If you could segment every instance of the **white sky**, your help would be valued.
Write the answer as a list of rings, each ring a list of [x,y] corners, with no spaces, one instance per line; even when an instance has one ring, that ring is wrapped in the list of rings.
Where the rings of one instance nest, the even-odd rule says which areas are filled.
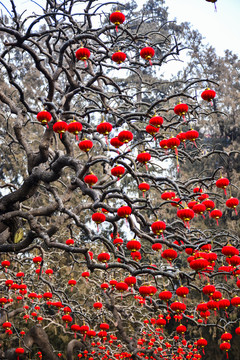
[[[217,11],[214,10],[214,4],[210,3],[205,0],[166,0],[166,5],[168,6],[170,15],[169,16],[170,19],[176,18],[179,22],[189,21],[206,39],[206,42],[215,47],[218,55],[223,55],[225,49],[229,49],[240,56],[240,0],[218,0],[216,3]]]

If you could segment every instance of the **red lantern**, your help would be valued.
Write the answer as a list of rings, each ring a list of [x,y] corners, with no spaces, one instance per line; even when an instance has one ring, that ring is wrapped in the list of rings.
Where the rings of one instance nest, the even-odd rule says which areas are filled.
[[[188,105],[183,103],[181,103],[177,104],[174,108],[175,115],[176,114],[180,116],[183,117],[183,118],[185,122],[185,115],[188,111]]]
[[[120,207],[117,211],[118,216],[122,218],[126,218],[130,215],[132,211],[131,207],[127,206],[124,206]]]
[[[84,324],[85,325],[80,326],[80,332],[81,334],[86,335],[89,330],[89,326],[88,326]]]
[[[183,313],[186,309],[186,305],[183,303],[176,301],[170,305],[171,310],[179,314]]]
[[[137,155],[137,159],[136,160],[141,163],[146,165],[149,160],[150,162],[151,157],[150,153],[146,152],[143,152]],[[147,165],[146,168],[147,170]]]
[[[116,286],[116,290],[120,291],[121,293],[128,290],[128,286],[127,283],[123,282],[117,282]]]
[[[226,206],[229,208],[231,208],[235,210],[236,215],[238,215],[236,208],[239,204],[239,200],[236,198],[233,197],[229,198],[226,202]]]
[[[199,259],[195,259],[190,262],[190,264],[189,264],[192,269],[196,271],[204,270],[208,265],[209,264],[207,260],[203,258],[197,258]]]
[[[102,283],[101,286],[101,290],[102,288],[105,292],[109,287],[110,286],[106,283]]]
[[[180,297],[181,297],[185,298],[189,293],[189,289],[186,287],[182,286],[176,289],[176,294]]]
[[[218,306],[221,310],[222,309],[226,310],[230,305],[230,301],[227,299],[220,299],[218,302]]]
[[[226,178],[221,177],[221,178],[216,181],[216,185],[219,189],[220,188],[224,189],[224,192],[227,197],[226,187],[229,185],[229,180]]]
[[[175,136],[181,141],[179,142],[184,143],[184,147],[186,147],[185,143],[186,139],[186,133],[184,132],[181,132]]]
[[[86,139],[80,142],[79,143],[78,145],[80,149],[81,150],[87,153],[89,151],[90,151],[93,146],[93,144],[91,140],[88,140]]]
[[[117,238],[113,240],[113,244],[117,246],[118,247],[123,244],[123,240],[121,238]]]
[[[51,113],[50,113],[45,110],[42,111],[37,114],[37,119],[40,123],[41,122],[42,125],[47,125],[47,123],[51,121],[52,118]]]
[[[76,140],[79,141],[78,134],[82,129],[82,125],[81,123],[76,121],[77,120],[72,120],[70,124],[68,124],[67,131],[70,133],[74,134],[76,136]]]
[[[212,101],[215,97],[216,96],[216,92],[215,91],[208,88],[204,90],[201,94],[202,99],[211,103],[211,105],[213,105]]]
[[[125,172],[125,168],[122,166],[116,166],[112,169],[111,170],[111,174],[114,176],[118,177],[118,180],[120,180],[120,178]]]
[[[10,261],[6,260],[3,260],[1,263],[2,267],[6,268],[5,269],[5,272],[7,272],[7,269],[10,265]]]
[[[97,127],[97,132],[100,134],[107,136],[112,130],[112,125],[108,122],[101,122]]]
[[[42,257],[41,256],[37,256],[33,258],[33,262],[38,265],[41,264],[42,260]]]
[[[125,20],[125,15],[119,11],[117,11],[110,14],[110,18],[109,16],[110,22],[111,22],[116,25],[116,30],[118,33],[118,25],[123,24],[123,23]]]
[[[163,251],[161,255],[162,257],[163,258],[170,262],[171,265],[172,260],[176,259],[178,254],[177,253],[175,250],[171,249],[167,249]]]
[[[149,60],[149,64],[152,65],[151,58],[154,56],[155,52],[153,48],[151,47],[146,47],[142,49],[141,48],[140,55],[141,57],[146,60]]]
[[[75,286],[77,282],[75,279],[71,279],[68,281],[68,285],[72,286],[71,287],[71,292],[73,290],[73,286]]]
[[[182,202],[180,200],[180,198],[175,198],[171,200],[174,202],[171,202],[171,206],[176,207],[178,208],[180,204],[182,204]]]
[[[218,226],[218,219],[222,217],[222,212],[220,210],[216,209],[215,209],[211,211],[210,216],[211,218],[216,219],[217,224]]]
[[[201,337],[201,338],[197,340],[197,346],[201,348],[202,348],[203,352],[203,354],[205,354],[204,349],[205,345],[206,347],[208,343],[207,340]]]
[[[226,342],[224,342],[220,344],[220,349],[224,351],[226,351],[226,354],[228,360],[228,352],[231,347],[230,343]]]
[[[46,292],[43,294],[43,298],[46,300],[48,300],[52,299],[52,293],[50,292]]]
[[[19,355],[23,355],[25,351],[24,348],[19,347],[15,349],[15,353],[17,354],[17,360],[21,359],[20,358]]]
[[[134,251],[136,252],[131,252],[131,255],[132,259],[136,261],[137,263],[140,259],[141,260],[142,257],[140,252],[138,251]]]
[[[238,335],[240,335],[240,327],[238,327],[235,329],[235,333]]]
[[[101,306],[103,306],[101,302],[95,302],[93,305],[94,309],[99,310],[103,307]]]
[[[203,303],[203,302],[197,305],[197,311],[202,312],[206,312],[208,309],[207,303]]]
[[[177,212],[177,217],[178,217],[184,221],[185,227],[186,225],[189,229],[189,221],[194,218],[194,212],[193,210],[188,208],[183,208],[185,209],[178,209]]]
[[[239,250],[231,245],[230,244],[225,246],[223,246],[221,251],[223,255],[228,256],[226,257],[231,257],[235,255],[239,255]]]
[[[159,298],[163,301],[168,302],[172,297],[172,293],[169,291],[165,290],[159,293]]]
[[[141,246],[141,243],[135,239],[131,239],[133,240],[128,241],[126,245],[127,249],[133,252],[140,250]]]
[[[168,140],[166,139],[162,139],[164,140],[161,140],[159,144],[161,148],[165,149],[165,154],[167,152],[168,146]]]
[[[215,204],[212,200],[206,199],[208,200],[204,200],[202,203],[204,206],[205,204],[206,210],[206,211],[210,211],[215,208]]]
[[[126,54],[124,52],[119,51],[115,52],[112,56],[112,60],[118,64],[120,64],[126,60]]]
[[[166,191],[162,194],[161,195],[162,200],[168,201],[169,200],[174,198],[175,197],[175,193],[171,191]]]
[[[129,286],[132,287],[136,284],[136,277],[132,276],[128,276],[130,277],[125,278],[124,282]]]
[[[53,131],[60,134],[60,139],[62,139],[62,134],[66,132],[68,127],[68,125],[65,121],[57,120],[57,121],[53,126]]]
[[[196,204],[192,207],[192,211],[193,210],[195,214],[199,214],[203,216],[204,217],[203,213],[204,213],[205,210],[206,212],[206,207],[205,205],[201,203],[202,204]],[[189,204],[188,205],[189,207]]]
[[[86,175],[84,178],[84,182],[90,186],[91,189],[92,185],[96,184],[98,180],[97,176],[93,174],[88,174],[90,175]]]
[[[149,124],[153,126],[153,127],[160,128],[164,121],[165,120],[161,117],[159,116],[155,116],[153,117],[149,120]]]
[[[147,125],[145,129],[146,129],[146,130],[150,135],[155,136],[156,133],[159,132],[159,128],[151,125]]]
[[[221,340],[225,342],[230,342],[231,338],[232,340],[232,335],[230,333],[226,332],[221,335]]]
[[[230,265],[234,266],[235,267],[239,265],[240,263],[240,257],[236,255],[235,255],[231,257],[230,257],[229,261]]]
[[[73,245],[74,245],[74,240],[72,239],[67,239],[66,241],[66,245],[70,246]]]
[[[199,136],[199,135],[198,131],[192,129],[186,132],[186,139],[194,143],[195,147],[196,146],[196,142],[195,141]]]
[[[186,326],[185,326],[181,324],[176,328],[177,333],[180,334],[184,335],[187,330]]]
[[[71,330],[74,331],[74,338],[76,338],[76,332],[79,331],[80,331],[80,326],[76,324],[72,324],[74,325],[71,325]]]
[[[118,135],[118,140],[121,142],[126,143],[130,142],[133,138],[133,136],[132,132],[125,130],[123,131],[121,131]]]
[[[87,280],[88,280],[88,279],[90,275],[91,274],[87,271],[83,271],[85,272],[82,272],[81,276]]]
[[[165,222],[161,221],[158,221],[154,222],[151,226],[151,228],[154,234],[156,234],[158,236],[162,234],[163,234],[164,230],[166,229],[166,225]]]
[[[216,290],[215,286],[213,285],[207,284],[209,285],[204,286],[202,290],[202,292],[206,295],[210,296],[211,297]]]
[[[232,297],[231,303],[232,305],[238,308],[240,307],[240,297],[236,296],[233,298]]]
[[[151,290],[150,286],[146,285],[141,286],[139,288],[139,292],[144,299],[146,296],[150,296]]]
[[[82,47],[78,49],[75,54],[77,59],[83,61],[84,61],[85,67],[87,67],[87,61],[89,58],[91,54],[88,48],[86,48]]]
[[[100,253],[98,256],[98,261],[102,262],[103,263],[107,263],[110,259],[110,254],[108,253]]]
[[[144,182],[138,185],[139,190],[143,192],[143,198],[144,196],[144,192],[149,191],[150,187],[151,186],[147,183]]]
[[[110,142],[111,145],[118,149],[120,147],[125,144],[119,140],[118,137],[115,137],[111,139]]]
[[[96,336],[96,332],[93,330],[88,330],[86,334],[88,337],[92,338]]]
[[[157,251],[161,251],[162,247],[162,244],[160,243],[154,243],[152,246],[152,250]]]

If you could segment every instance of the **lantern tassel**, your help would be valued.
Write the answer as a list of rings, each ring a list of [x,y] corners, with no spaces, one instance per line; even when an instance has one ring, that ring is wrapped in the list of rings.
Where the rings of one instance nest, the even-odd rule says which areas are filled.
[[[228,353],[226,350],[226,358],[228,359],[229,358]]]
[[[148,171],[148,167],[146,163],[145,165],[146,169],[146,171]]]
[[[224,190],[225,196],[227,196],[227,192],[225,187]]]
[[[117,24],[115,28],[116,32],[118,32],[118,26]]]
[[[85,68],[87,68],[87,61],[85,59],[84,62]]]
[[[77,134],[76,136],[76,140],[79,141],[79,138]]]
[[[74,334],[74,338],[76,339],[76,331]]]
[[[152,62],[150,58],[149,61],[150,66],[152,66]]]
[[[238,215],[237,209],[235,208],[234,208],[236,216],[237,215]]]

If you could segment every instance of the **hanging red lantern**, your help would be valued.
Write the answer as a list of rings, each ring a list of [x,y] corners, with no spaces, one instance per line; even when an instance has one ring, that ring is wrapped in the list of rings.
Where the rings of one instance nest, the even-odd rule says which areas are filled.
[[[62,134],[66,132],[68,127],[68,125],[65,121],[57,120],[57,121],[53,126],[53,131],[57,133],[59,133],[60,137],[61,140],[62,138]]]
[[[203,352],[203,354],[205,354],[204,349],[205,345],[206,347],[208,343],[207,340],[201,337],[201,338],[197,340],[197,347],[198,347],[202,348]]]
[[[76,136],[76,140],[79,141],[78,135],[79,133],[82,129],[82,125],[81,123],[76,121],[77,120],[72,120],[70,124],[68,124],[67,129],[68,132],[74,134]]]
[[[176,139],[177,137],[180,141],[180,142],[184,144],[184,147],[186,147],[185,143],[186,139],[186,133],[184,132],[180,132],[180,133],[176,135]]]
[[[162,328],[167,325],[165,324],[167,323],[165,319],[164,320],[163,315],[159,315],[159,317],[156,321],[156,325],[160,327],[161,328]]]
[[[183,313],[186,309],[186,305],[183,303],[177,301],[173,302],[170,306],[170,307],[172,311],[177,313],[179,314]]]
[[[152,64],[151,60],[155,53],[154,49],[151,47],[146,47],[142,49],[141,48],[140,55],[143,59],[148,60],[150,65],[152,65]]]
[[[158,236],[162,234],[163,234],[163,233],[166,228],[166,226],[165,222],[161,221],[159,221],[157,220],[156,222],[152,223],[151,228],[154,234],[156,234]]]
[[[206,312],[208,309],[207,303],[205,303],[201,302],[201,303],[197,305],[197,311],[202,312]]]
[[[181,204],[183,203],[180,201],[180,198],[175,198],[171,200],[174,202],[171,202],[171,206],[178,208],[180,205]]]
[[[177,217],[178,217],[184,221],[185,227],[186,225],[189,229],[189,221],[194,218],[194,212],[193,210],[188,208],[183,208],[185,209],[178,209],[177,212]]]
[[[102,288],[105,292],[109,287],[110,286],[106,283],[102,283],[101,286],[101,290]]]
[[[131,207],[127,206],[124,206],[120,207],[117,211],[118,216],[122,218],[127,218],[132,212],[132,211]]]
[[[162,244],[160,243],[154,243],[152,246],[152,250],[157,251],[161,251],[162,247]]]
[[[118,64],[120,64],[126,60],[126,54],[124,52],[119,51],[115,52],[112,56],[112,60]]]
[[[141,163],[146,165],[146,170],[147,168],[147,162],[151,160],[151,156],[150,153],[144,151],[144,152],[141,153],[137,155],[137,159],[136,160]]]
[[[116,286],[116,290],[121,292],[122,294],[123,292],[128,290],[128,286],[127,283],[120,281],[122,282],[117,282]],[[122,299],[122,296],[121,297]]]
[[[160,291],[159,296],[160,300],[167,302],[172,298],[172,292],[165,290],[161,292]]]
[[[141,182],[138,186],[139,190],[143,192],[143,196],[144,198],[144,194],[145,192],[150,190],[150,185],[148,183],[143,182],[142,184]]]
[[[194,143],[195,147],[196,146],[196,142],[195,141],[199,136],[199,135],[198,131],[192,129],[186,132],[186,139]]]
[[[185,115],[188,111],[188,105],[184,103],[181,103],[177,104],[174,108],[174,110],[175,114],[176,114],[182,117],[184,120],[185,122]]]
[[[112,169],[111,170],[111,174],[114,176],[118,177],[118,179],[119,181],[121,177],[125,172],[125,168],[122,166],[116,166]]]
[[[118,135],[118,139],[120,142],[127,143],[131,141],[132,139],[133,141],[133,136],[132,132],[125,130],[123,131],[121,131]]]
[[[201,94],[202,99],[206,101],[210,102],[211,105],[213,105],[212,101],[215,97],[216,96],[216,92],[215,91],[210,89],[211,88],[206,88]]]
[[[75,279],[71,279],[68,281],[68,285],[72,286],[71,287],[71,291],[73,291],[73,287],[76,285],[77,281]]]
[[[177,326],[176,330],[178,334],[180,334],[184,335],[187,330],[186,326],[185,326],[181,324],[178,326]]]
[[[156,128],[160,128],[164,121],[164,119],[160,116],[156,116],[152,117],[149,121],[149,124]]]
[[[91,274],[87,271],[83,271],[85,272],[82,272],[81,276],[87,280],[88,280],[88,279],[90,275]]]
[[[206,211],[206,206],[204,204],[200,203],[201,204],[195,204],[192,208],[192,209],[196,215],[197,214],[202,215],[204,218],[204,211]]]
[[[222,217],[222,212],[220,210],[216,209],[215,209],[211,211],[210,216],[211,218],[216,219],[217,224],[218,226],[218,219]]]
[[[132,287],[135,285],[137,280],[136,281],[136,277],[132,276],[128,276],[130,277],[125,278],[124,282],[129,286]]]
[[[229,208],[231,208],[235,210],[236,215],[238,215],[236,207],[239,205],[239,200],[237,198],[231,197],[226,201],[226,206]]]
[[[24,354],[25,351],[24,348],[19,347],[15,349],[15,353],[17,354],[17,360],[21,359],[20,358],[19,356]]]
[[[53,270],[50,268],[49,268],[45,270],[45,272],[49,277],[50,279],[52,274],[53,274]]]
[[[238,327],[235,329],[235,333],[238,335],[240,335],[240,327]]]
[[[215,208],[215,203],[211,200],[208,199],[201,202],[203,203],[201,204],[205,205],[206,209],[206,211],[210,211]],[[210,217],[210,214],[209,215]]]
[[[90,151],[93,146],[93,144],[91,140],[84,139],[83,141],[79,142],[78,147],[79,145],[80,150],[81,150],[87,153],[89,151]]]
[[[226,351],[226,354],[228,360],[228,352],[231,347],[230,343],[226,342],[224,342],[220,344],[220,349],[224,351]]]
[[[94,309],[99,310],[103,307],[101,306],[103,306],[101,302],[95,302],[93,305]]]
[[[221,249],[222,254],[228,257],[231,257],[235,255],[239,255],[239,250],[233,246],[229,244],[227,245],[222,247],[222,251]]]
[[[142,257],[140,252],[138,251],[134,251],[136,252],[131,252],[131,255],[132,259],[136,261],[137,263],[140,259],[141,260]]]
[[[235,255],[231,257],[230,257],[229,261],[230,265],[234,266],[235,267],[239,265],[240,263],[240,257],[236,255]]]
[[[80,327],[80,332],[82,335],[86,335],[89,330],[89,326],[84,324],[81,326]]]
[[[221,310],[222,309],[226,310],[230,305],[230,301],[227,299],[220,299],[218,302],[218,306]]]
[[[74,338],[76,338],[76,334],[79,330],[80,332],[80,326],[76,324],[72,324],[74,325],[71,325],[71,330],[74,331]]]
[[[141,286],[139,288],[139,292],[144,299],[146,296],[150,296],[151,290],[150,286],[146,285]]]
[[[208,260],[207,260],[203,258],[199,258],[192,260],[189,264],[191,268],[196,271],[200,271],[203,270],[209,265]]]
[[[167,249],[163,251],[161,255],[162,257],[163,258],[170,262],[170,265],[172,261],[177,258],[178,254],[177,253],[174,249]]]
[[[112,23],[116,25],[116,28],[115,28],[118,33],[118,25],[123,24],[123,23],[125,20],[125,15],[119,11],[114,11],[116,12],[111,13],[109,18]]]
[[[168,140],[166,139],[162,139],[164,140],[161,140],[159,144],[161,148],[162,148],[165,150],[165,154],[168,148]]]
[[[96,332],[93,330],[88,330],[86,334],[86,336],[89,336],[87,337],[92,338],[96,336]]]
[[[121,246],[124,242],[123,243],[123,239],[119,238],[117,238],[113,240],[113,244],[117,246],[117,247]]]
[[[133,252],[140,250],[141,246],[141,243],[135,239],[131,239],[133,240],[128,241],[126,245],[127,249]]]
[[[175,192],[170,191],[166,191],[162,194],[161,195],[161,199],[167,201],[172,199],[175,198],[176,195]]]
[[[74,244],[74,240],[72,239],[67,239],[66,241],[66,245],[71,246],[75,245]]]
[[[84,178],[84,182],[90,186],[91,189],[92,185],[96,184],[98,180],[97,176],[93,174],[88,174],[90,175],[86,175]]]
[[[196,206],[197,202],[196,200],[191,200],[193,201],[188,202],[188,204],[187,204],[190,209],[192,209],[195,204]]]
[[[3,260],[1,263],[2,267],[5,268],[5,272],[7,272],[7,269],[10,265],[10,261],[7,260]]]
[[[42,257],[41,256],[37,256],[33,258],[33,262],[38,265],[40,265],[42,261]]]
[[[110,254],[108,253],[100,253],[97,258],[99,259],[97,260],[103,263],[106,263],[107,266],[107,263],[110,259]]]
[[[116,148],[117,149],[123,145],[125,144],[117,138],[119,137],[115,137],[110,140],[110,144]]]
[[[87,61],[89,58],[91,54],[89,49],[87,48],[82,47],[78,49],[75,54],[78,61],[79,60],[84,61],[85,67],[87,67]]]
[[[229,180],[226,178],[220,177],[222,178],[220,178],[216,181],[216,185],[219,189],[220,188],[224,189],[224,192],[227,197],[226,187],[229,185]]]
[[[47,125],[48,123],[49,122],[50,122],[52,118],[51,113],[47,112],[49,111],[44,110],[40,112],[37,115],[37,119],[40,123],[41,122],[42,125]]]
[[[211,310],[212,310],[216,311],[218,308],[218,302],[213,300],[209,300],[207,303],[208,309]],[[216,316],[216,313],[215,314]]]
[[[43,295],[43,297],[46,301],[52,299],[52,293],[50,292],[45,292]]]
[[[180,286],[180,287],[176,289],[176,293],[179,297],[183,297],[184,298],[189,294],[189,290],[188,288],[184,286]]]
[[[236,296],[235,297],[231,299],[231,305],[232,305],[238,308],[240,307],[240,297]]]
[[[100,123],[97,127],[97,131],[98,133],[103,135],[106,136],[112,131],[112,125],[108,122],[103,121],[103,122]]]
[[[231,342],[229,341],[233,338],[232,337],[231,333],[226,332],[221,335],[221,340],[225,342]]]
[[[146,129],[147,133],[148,133],[153,136],[155,136],[155,134],[159,132],[159,128],[151,125],[147,125],[145,129]]]

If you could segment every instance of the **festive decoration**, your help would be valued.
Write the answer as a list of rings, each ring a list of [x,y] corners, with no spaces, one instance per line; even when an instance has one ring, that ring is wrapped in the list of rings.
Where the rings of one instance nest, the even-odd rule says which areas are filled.
[[[77,60],[84,61],[85,67],[87,67],[87,61],[89,58],[91,54],[89,49],[87,48],[82,47],[78,49],[75,54],[77,59]]]
[[[175,114],[176,114],[182,117],[184,120],[185,122],[185,115],[188,111],[188,105],[184,103],[181,103],[177,104],[174,108],[174,110]]]
[[[152,64],[151,60],[155,53],[154,49],[151,47],[146,47],[142,49],[141,48],[140,55],[143,59],[148,60],[150,65],[152,65]]]
[[[80,149],[81,150],[87,153],[89,151],[90,151],[93,146],[93,144],[91,140],[90,140],[84,139],[86,140],[81,141],[78,145]]]
[[[202,99],[208,102],[212,105],[213,105],[212,101],[215,97],[216,96],[216,92],[215,91],[208,88],[204,90],[201,94]]]
[[[116,12],[111,13],[109,18],[112,23],[116,25],[116,28],[115,28],[118,33],[118,26],[124,22],[125,20],[125,15],[119,11],[114,11]]]
[[[68,124],[67,129],[68,132],[74,134],[76,136],[76,140],[79,141],[78,135],[79,133],[82,129],[82,125],[81,123],[76,121],[77,120],[72,120],[70,124]]]
[[[112,56],[112,60],[118,64],[120,64],[126,60],[126,54],[124,52],[119,51],[115,52]]]
[[[50,122],[52,118],[52,117],[51,113],[45,110],[42,111],[37,114],[37,119],[40,123],[41,122],[42,125],[47,125],[49,121]]]

